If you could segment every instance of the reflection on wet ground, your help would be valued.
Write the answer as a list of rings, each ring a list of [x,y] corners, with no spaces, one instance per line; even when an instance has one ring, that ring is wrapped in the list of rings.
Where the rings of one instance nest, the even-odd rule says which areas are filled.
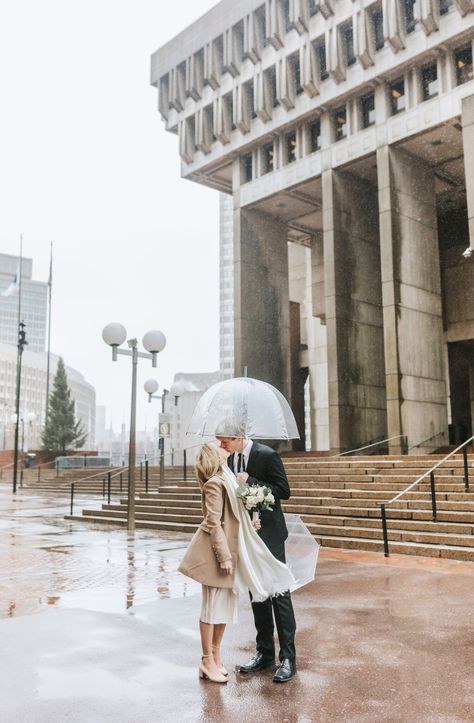
[[[114,612],[125,610],[136,604],[162,598],[181,597],[196,593],[200,587],[175,572],[187,540],[180,534],[164,532],[158,536],[155,532],[140,530],[129,540],[126,529],[87,525],[63,520],[67,510],[67,500],[63,498],[33,496],[21,491],[14,497],[5,488],[0,490],[0,617],[9,617],[37,612],[46,606],[71,607]],[[98,503],[85,500],[83,506],[94,506]]]
[[[375,553],[322,549],[316,581],[293,595],[297,624],[297,676],[285,686],[273,684],[271,669],[249,677],[239,673],[236,666],[254,653],[254,628],[249,605],[240,609],[239,625],[229,626],[224,639],[224,661],[229,670],[229,682],[225,687],[198,680],[197,669],[200,653],[198,625],[200,603],[199,588],[176,573],[176,567],[187,541],[178,535],[140,531],[130,540],[125,529],[98,528],[63,521],[67,500],[20,495],[15,499],[0,490],[0,610],[0,722],[13,723],[172,723],[179,720],[206,723],[240,723],[244,720],[273,723],[469,723],[474,719],[473,635],[474,623],[474,564],[397,555],[387,560]]]

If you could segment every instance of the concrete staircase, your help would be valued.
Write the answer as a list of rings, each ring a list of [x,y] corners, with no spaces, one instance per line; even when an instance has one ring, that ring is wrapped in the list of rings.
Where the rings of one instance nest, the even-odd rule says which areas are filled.
[[[291,499],[284,503],[284,511],[299,514],[314,536],[325,546],[383,552],[380,504],[388,501],[441,459],[440,455],[409,457],[385,456],[340,458],[318,457],[287,458],[285,464],[292,491]],[[432,522],[429,480],[423,482],[397,502],[387,508],[390,548],[391,552],[474,561],[474,469],[471,492],[465,493],[462,455],[455,455],[436,472],[438,522]],[[195,482],[169,478],[159,490],[146,492],[140,492],[136,502],[136,527],[187,532],[195,531],[201,520],[200,492]],[[119,502],[103,505],[101,510],[87,510],[66,519],[120,525],[126,525],[126,499],[122,498]],[[470,471],[474,457],[469,457]]]
[[[61,470],[58,475],[55,470],[43,470],[39,481],[37,469],[33,468],[24,471],[23,480],[23,488],[43,494],[48,493],[70,496],[71,483],[75,482],[75,495],[101,495],[105,483],[105,490],[107,494],[107,477],[109,469],[78,469]],[[116,468],[111,468],[112,475],[111,484],[111,496],[116,496],[127,493],[128,470],[122,472],[122,482]],[[165,471],[165,483],[170,484],[175,484],[183,479],[183,467],[168,467]],[[150,467],[148,490],[156,490],[159,486],[159,467]],[[136,491],[145,493],[146,488],[145,479],[145,470],[142,471],[143,480],[140,480],[140,470],[137,466],[136,473]],[[188,467],[188,476],[191,480],[193,476],[192,469]],[[6,484],[10,484],[11,479],[5,479]],[[91,475],[97,475],[90,480]]]

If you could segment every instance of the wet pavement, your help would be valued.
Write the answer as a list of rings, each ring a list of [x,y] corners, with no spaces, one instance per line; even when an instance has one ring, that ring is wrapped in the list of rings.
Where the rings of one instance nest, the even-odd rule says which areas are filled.
[[[0,486],[0,723],[153,723],[187,721],[230,723],[251,719],[284,723],[333,722],[372,722],[449,723],[474,720],[474,564],[397,555],[387,560],[375,553],[322,549],[316,582],[293,595],[297,621],[298,675],[286,685],[273,685],[270,671],[243,677],[234,667],[252,655],[254,631],[249,606],[243,606],[239,626],[229,626],[224,642],[224,659],[230,671],[229,683],[224,687],[198,680],[199,640],[197,625],[200,606],[199,587],[175,571],[187,541],[177,533],[159,534],[144,529],[128,540],[126,530],[64,521],[67,500],[20,492],[14,500],[5,486]]]

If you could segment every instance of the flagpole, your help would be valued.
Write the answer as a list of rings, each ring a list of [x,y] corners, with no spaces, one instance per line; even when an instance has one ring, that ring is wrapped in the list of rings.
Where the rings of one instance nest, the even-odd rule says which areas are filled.
[[[25,326],[21,319],[22,282],[22,263],[23,235],[20,233],[20,252],[19,275],[19,280],[18,291],[19,295],[18,306],[18,343],[16,381],[16,398],[15,402],[16,418],[14,441],[13,483],[13,493],[16,493],[17,485],[17,475],[19,443],[20,407],[21,385],[21,373],[23,349],[26,344]]]
[[[50,373],[50,359],[51,337],[51,313],[52,291],[52,279],[53,257],[53,244],[51,241],[50,254],[50,267],[48,283],[49,292],[48,295],[48,331],[47,354],[46,392],[46,400],[45,423],[45,427],[48,421],[49,403]]]

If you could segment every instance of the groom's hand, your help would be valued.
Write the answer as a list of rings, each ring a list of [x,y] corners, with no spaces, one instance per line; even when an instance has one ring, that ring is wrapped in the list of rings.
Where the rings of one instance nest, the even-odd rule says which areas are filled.
[[[240,486],[246,483],[249,477],[248,473],[244,472],[240,472],[236,475],[236,479]]]

